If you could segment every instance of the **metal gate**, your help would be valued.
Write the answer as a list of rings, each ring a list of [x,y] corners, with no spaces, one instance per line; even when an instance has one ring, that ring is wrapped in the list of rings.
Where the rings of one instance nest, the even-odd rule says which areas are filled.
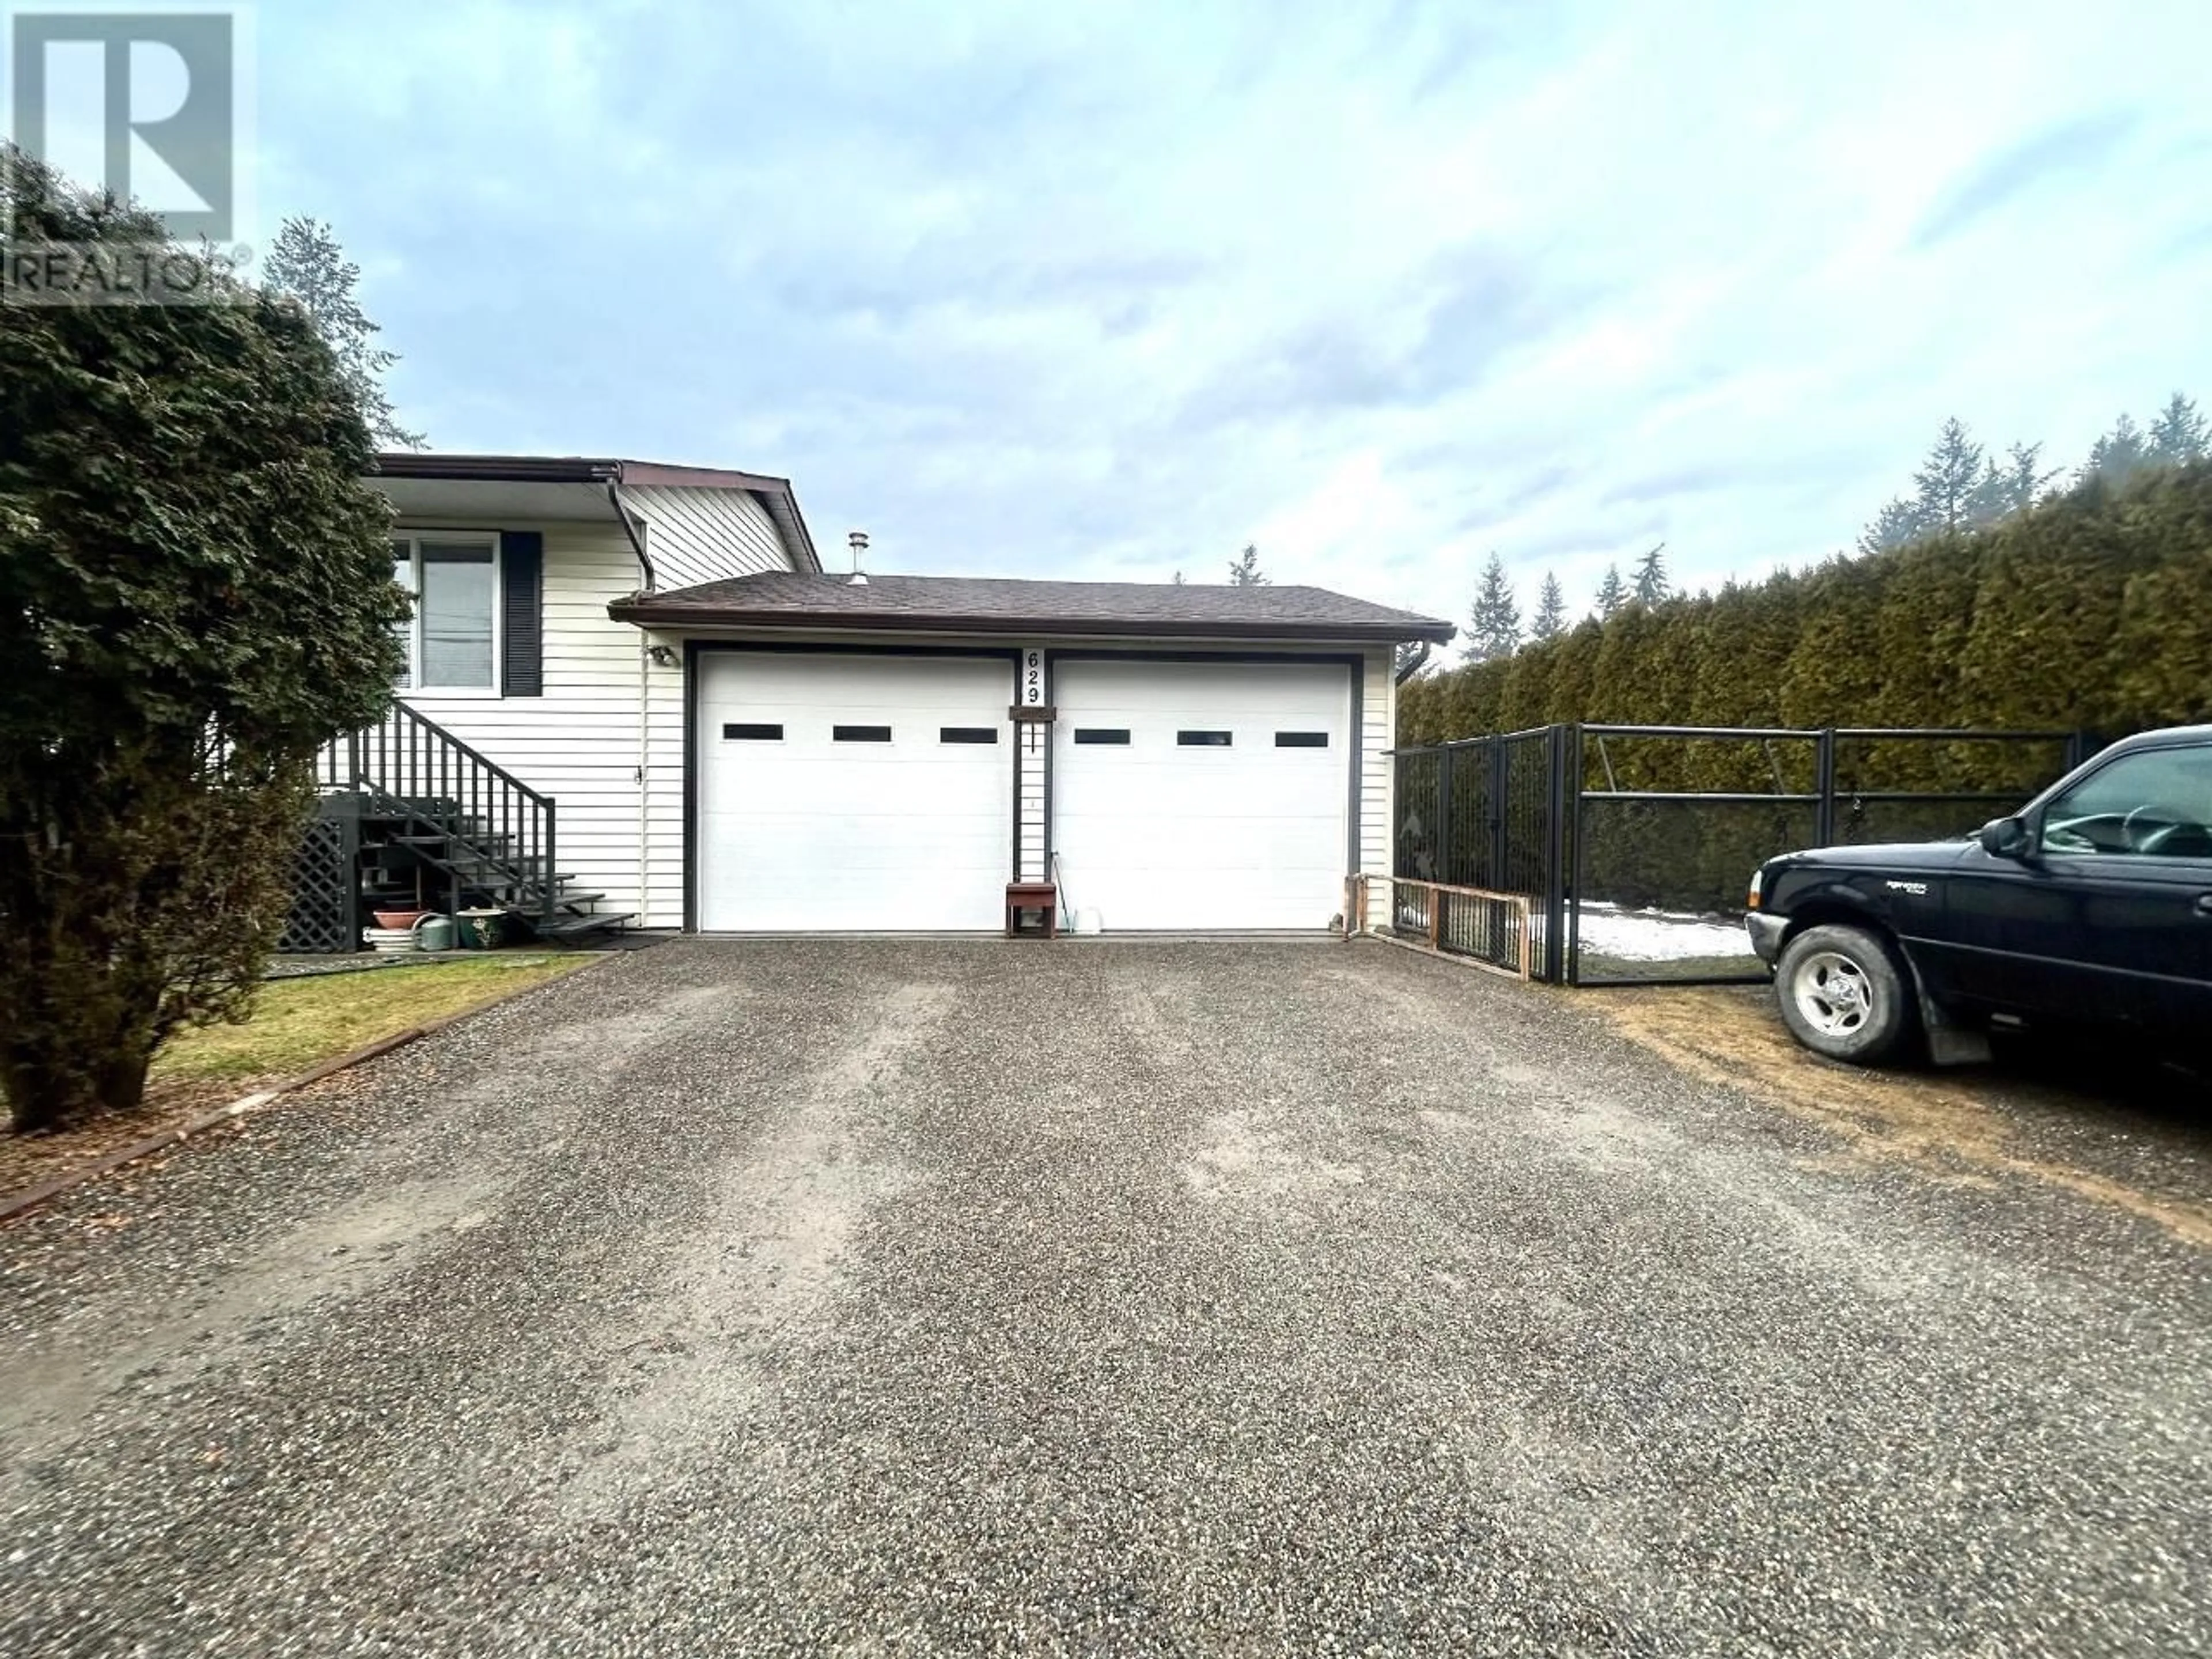
[[[1425,938],[1436,947],[1547,981],[1561,978],[1566,941],[1563,847],[1570,727],[1547,726],[1396,752],[1397,823],[1392,919],[1397,928]]]

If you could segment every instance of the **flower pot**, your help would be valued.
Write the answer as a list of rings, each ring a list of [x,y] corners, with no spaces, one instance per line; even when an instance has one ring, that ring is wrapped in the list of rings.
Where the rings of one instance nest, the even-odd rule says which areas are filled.
[[[403,910],[379,909],[372,913],[379,929],[402,931],[410,928],[426,912],[421,909],[406,909]]]

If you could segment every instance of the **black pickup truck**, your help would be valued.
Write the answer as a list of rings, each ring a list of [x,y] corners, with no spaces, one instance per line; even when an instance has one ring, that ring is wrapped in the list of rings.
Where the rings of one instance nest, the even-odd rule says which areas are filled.
[[[1752,878],[1747,926],[1757,953],[1773,968],[1783,1018],[1807,1047],[1837,1059],[1871,1065],[1901,1055],[1922,1033],[1939,1063],[1984,1054],[1990,1026],[2079,1022],[2134,1029],[2158,1044],[2201,1051],[2212,1036],[2212,725],[2149,732],[2113,744],[2053,786],[2015,816],[1990,822],[1968,840],[1920,844],[1838,848],[1792,853],[1766,861]]]

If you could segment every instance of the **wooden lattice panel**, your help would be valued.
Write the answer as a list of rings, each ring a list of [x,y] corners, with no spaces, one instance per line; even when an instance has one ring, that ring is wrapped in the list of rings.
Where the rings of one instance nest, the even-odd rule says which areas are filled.
[[[346,952],[359,949],[357,911],[357,872],[348,824],[335,818],[319,818],[310,823],[295,860],[293,906],[276,949],[283,954],[324,954]]]

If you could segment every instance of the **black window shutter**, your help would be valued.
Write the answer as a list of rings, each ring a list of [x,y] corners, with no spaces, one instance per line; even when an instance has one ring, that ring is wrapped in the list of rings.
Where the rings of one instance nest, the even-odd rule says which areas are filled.
[[[537,696],[543,695],[543,534],[536,532],[502,532],[501,537],[502,654],[501,695]]]

